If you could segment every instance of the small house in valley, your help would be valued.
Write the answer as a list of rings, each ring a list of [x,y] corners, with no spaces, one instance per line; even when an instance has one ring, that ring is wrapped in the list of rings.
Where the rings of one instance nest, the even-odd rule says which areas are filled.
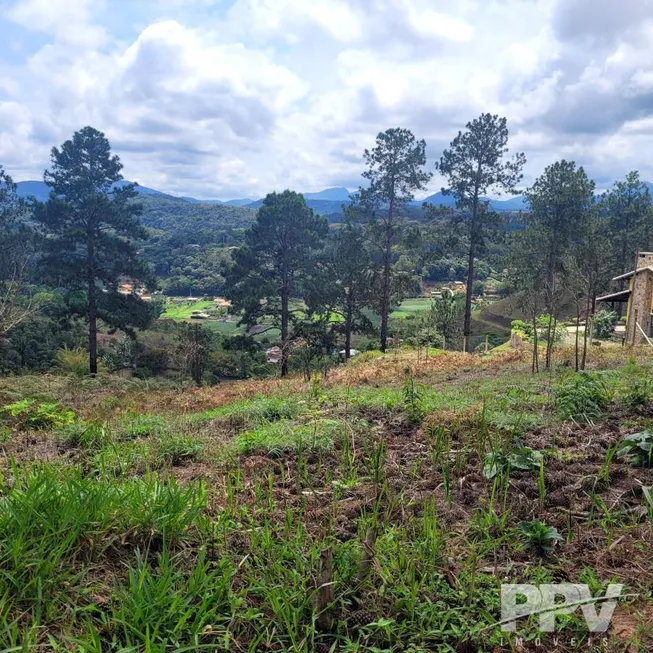
[[[627,283],[629,288],[597,298],[600,302],[621,303],[627,303],[627,317],[625,342],[630,345],[653,344],[653,252],[637,252],[635,269],[614,278],[613,281]]]

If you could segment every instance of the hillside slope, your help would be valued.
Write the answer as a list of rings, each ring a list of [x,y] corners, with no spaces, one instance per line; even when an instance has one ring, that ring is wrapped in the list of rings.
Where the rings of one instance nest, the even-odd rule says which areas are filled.
[[[234,206],[223,204],[191,203],[171,196],[144,196],[140,198],[144,208],[142,219],[143,223],[148,227],[165,231],[172,233],[183,232],[187,233],[212,231],[239,228],[246,228],[255,220],[256,210],[251,208]]]

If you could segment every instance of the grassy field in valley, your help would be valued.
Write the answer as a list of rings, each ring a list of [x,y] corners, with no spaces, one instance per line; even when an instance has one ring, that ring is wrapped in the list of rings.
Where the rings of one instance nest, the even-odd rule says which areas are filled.
[[[451,651],[560,650],[647,651],[653,649],[652,469],[645,435],[623,448],[628,435],[653,430],[653,357],[651,353],[593,350],[587,374],[575,374],[568,368],[569,351],[558,352],[555,373],[530,376],[526,356],[515,350],[487,356],[453,353],[417,358],[414,352],[366,353],[322,379],[256,380],[199,388],[105,376],[90,380],[40,374],[0,380],[0,622],[0,650],[117,651]],[[623,583],[631,597],[619,603],[609,631],[592,641],[580,611],[558,620],[556,634],[538,633],[534,619],[520,620],[517,634],[499,629],[501,582],[550,583],[585,582],[596,595],[611,582]]]

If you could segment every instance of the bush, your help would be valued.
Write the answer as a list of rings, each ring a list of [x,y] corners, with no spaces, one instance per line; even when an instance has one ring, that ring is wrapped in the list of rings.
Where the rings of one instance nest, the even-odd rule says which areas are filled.
[[[60,445],[76,448],[81,448],[89,450],[99,450],[111,442],[111,434],[106,425],[95,422],[87,422],[80,420],[57,429],[54,434],[56,442]]]
[[[71,410],[64,408],[55,402],[37,404],[34,399],[25,399],[0,408],[0,415],[8,419],[16,429],[45,429],[53,427],[64,427],[73,424],[76,418],[75,413]]]
[[[560,320],[552,320],[548,314],[542,314],[537,319],[538,337],[543,341],[546,339],[549,327],[549,322],[551,322],[551,328],[554,329],[553,334],[552,333],[554,343],[559,343],[567,336],[567,330]]]
[[[533,325],[518,319],[511,322],[511,331],[516,332],[523,337],[530,340],[533,335]]]
[[[614,329],[619,321],[619,317],[616,312],[608,310],[601,310],[596,313],[593,319],[594,327],[594,337],[598,339],[609,339],[613,333]]]
[[[78,347],[72,348],[64,347],[58,351],[55,356],[55,361],[56,365],[62,372],[78,376],[83,377],[89,373],[89,354],[84,348]]]
[[[600,417],[606,410],[610,402],[610,396],[606,385],[600,377],[586,372],[582,372],[565,378],[557,385],[554,392],[556,408],[560,416],[564,419],[589,422]]]
[[[653,396],[653,383],[648,379],[637,379],[625,389],[622,394],[623,403],[628,407],[634,410],[647,406]]]

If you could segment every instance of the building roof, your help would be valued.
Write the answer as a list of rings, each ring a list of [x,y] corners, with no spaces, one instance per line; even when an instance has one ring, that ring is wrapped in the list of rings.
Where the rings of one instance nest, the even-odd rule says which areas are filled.
[[[599,297],[597,297],[597,301],[602,301],[623,302],[628,301],[631,293],[630,289],[619,292],[613,293]]]
[[[653,271],[653,266],[645,266],[629,272],[613,278],[612,280],[615,281],[625,279],[630,277],[638,273],[645,271]]]

